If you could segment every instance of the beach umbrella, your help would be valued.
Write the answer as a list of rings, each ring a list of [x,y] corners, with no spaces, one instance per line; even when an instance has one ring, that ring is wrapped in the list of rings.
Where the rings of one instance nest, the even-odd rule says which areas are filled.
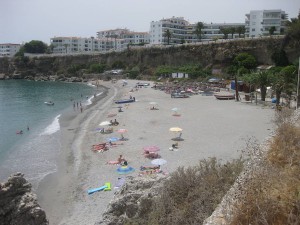
[[[154,146],[149,146],[143,147],[143,149],[146,153],[147,151],[150,152],[156,152],[160,150],[161,149],[157,146],[156,146],[152,145]]]
[[[111,137],[107,139],[108,141],[113,142],[118,141],[120,139],[116,137]]]
[[[121,134],[121,139],[125,139],[124,138],[123,134],[127,132],[127,129],[120,129],[116,131]]]
[[[127,174],[135,171],[135,169],[129,166],[120,166],[117,170],[118,174]]]
[[[169,131],[174,132],[182,132],[183,130],[181,128],[177,127],[173,127],[169,129]]]
[[[101,126],[106,126],[111,125],[110,121],[104,121],[99,124]]]
[[[179,112],[178,114],[179,108],[175,107],[175,108],[170,109],[174,112],[173,115],[174,116],[180,116]]]
[[[165,164],[168,162],[166,160],[159,158],[160,159],[155,159],[151,161],[151,164],[155,165],[159,165],[160,166]]]

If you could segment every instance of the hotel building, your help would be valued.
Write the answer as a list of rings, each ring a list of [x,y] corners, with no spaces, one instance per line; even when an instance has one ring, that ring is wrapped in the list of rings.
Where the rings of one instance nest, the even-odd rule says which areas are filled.
[[[285,29],[285,24],[288,18],[288,15],[283,11],[278,9],[276,10],[253,10],[248,14],[246,14],[246,18],[245,22],[246,26],[246,36],[249,37],[257,37],[269,35],[269,30],[271,27],[275,27],[275,31],[274,34],[277,35],[283,34]]]
[[[20,44],[4,43],[5,44],[0,44],[0,57],[14,57],[15,54],[19,51],[21,46]]]
[[[194,43],[200,41],[195,32],[198,23],[191,24],[186,20],[182,17],[173,17],[171,18],[164,19],[157,21],[152,21],[150,24],[150,28],[149,32],[150,38],[150,44],[167,44],[167,39],[164,35],[168,29],[171,33],[170,44],[178,44],[186,42],[187,43]],[[245,23],[213,23],[207,24],[203,23],[202,36],[201,40],[207,41],[208,40],[213,40],[219,38],[223,38],[223,35],[221,31],[222,28],[234,27],[245,26]],[[233,37],[234,38],[239,37],[236,32]],[[230,34],[227,38],[232,38]]]

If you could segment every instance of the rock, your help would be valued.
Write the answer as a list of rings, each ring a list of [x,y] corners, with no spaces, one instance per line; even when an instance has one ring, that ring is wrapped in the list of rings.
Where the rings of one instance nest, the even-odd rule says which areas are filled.
[[[0,224],[20,224],[41,225],[45,225],[49,224],[45,214],[44,210],[42,210],[37,202],[37,198],[35,194],[31,192],[31,184],[27,182],[23,174],[18,173],[9,177],[7,183],[0,183]]]
[[[158,175],[157,177],[136,177],[138,178],[128,177],[126,183],[120,190],[115,193],[115,197],[110,203],[106,211],[103,215],[103,219],[95,224],[97,225],[119,225],[123,224],[127,218],[134,218],[145,217],[151,210],[152,204],[154,199],[159,193],[166,178],[166,177]]]

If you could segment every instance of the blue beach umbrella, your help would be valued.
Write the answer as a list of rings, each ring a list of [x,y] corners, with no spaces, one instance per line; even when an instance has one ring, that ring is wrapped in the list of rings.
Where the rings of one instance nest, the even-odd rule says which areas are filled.
[[[118,174],[127,174],[135,171],[135,169],[129,166],[120,166],[117,170]]]
[[[120,138],[115,137],[111,137],[106,140],[113,142],[120,140],[118,139]]]

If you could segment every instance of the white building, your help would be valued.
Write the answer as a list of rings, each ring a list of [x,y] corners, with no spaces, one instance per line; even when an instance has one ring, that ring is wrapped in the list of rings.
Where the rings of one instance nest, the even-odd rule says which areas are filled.
[[[173,17],[171,18],[163,19],[159,21],[152,21],[150,24],[150,28],[149,32],[150,38],[150,44],[167,44],[167,37],[164,36],[168,29],[171,33],[170,44],[193,43],[200,41],[195,32],[198,23],[191,24],[186,20],[182,17]],[[205,24],[204,22],[202,31],[201,39],[202,41],[213,40],[219,38],[223,38],[224,36],[220,29],[224,28],[245,26],[245,23],[215,23]],[[238,36],[237,32],[234,32],[233,38],[239,37]],[[228,38],[232,38],[232,36],[228,34]]]
[[[271,27],[275,27],[275,31],[274,34],[277,35],[283,34],[283,33],[285,29],[285,24],[287,20],[288,16],[285,12],[279,9],[275,10],[253,10],[248,14],[246,14],[246,21],[245,19],[246,27],[246,36],[251,37],[257,37],[269,35],[269,30]]]
[[[5,44],[0,44],[0,57],[14,57],[15,54],[19,51],[21,46],[20,44],[4,43]]]
[[[100,38],[102,39],[92,37],[88,38],[74,37],[55,37],[50,39],[52,51],[55,54],[72,54],[76,53],[80,54],[81,53],[104,52],[108,52],[113,50],[116,51],[120,51],[126,48],[126,44],[124,40],[122,39],[108,37],[106,38]]]
[[[127,44],[131,44],[136,45],[149,43],[150,41],[149,37],[149,33],[145,32],[136,32],[130,31],[121,35],[121,38],[124,39],[125,43]]]
[[[117,37],[121,37],[121,35],[129,32],[129,30],[125,28],[116,28],[118,29],[114,29],[99,31],[97,32],[97,36],[99,39],[106,38],[112,38],[116,36]]]

